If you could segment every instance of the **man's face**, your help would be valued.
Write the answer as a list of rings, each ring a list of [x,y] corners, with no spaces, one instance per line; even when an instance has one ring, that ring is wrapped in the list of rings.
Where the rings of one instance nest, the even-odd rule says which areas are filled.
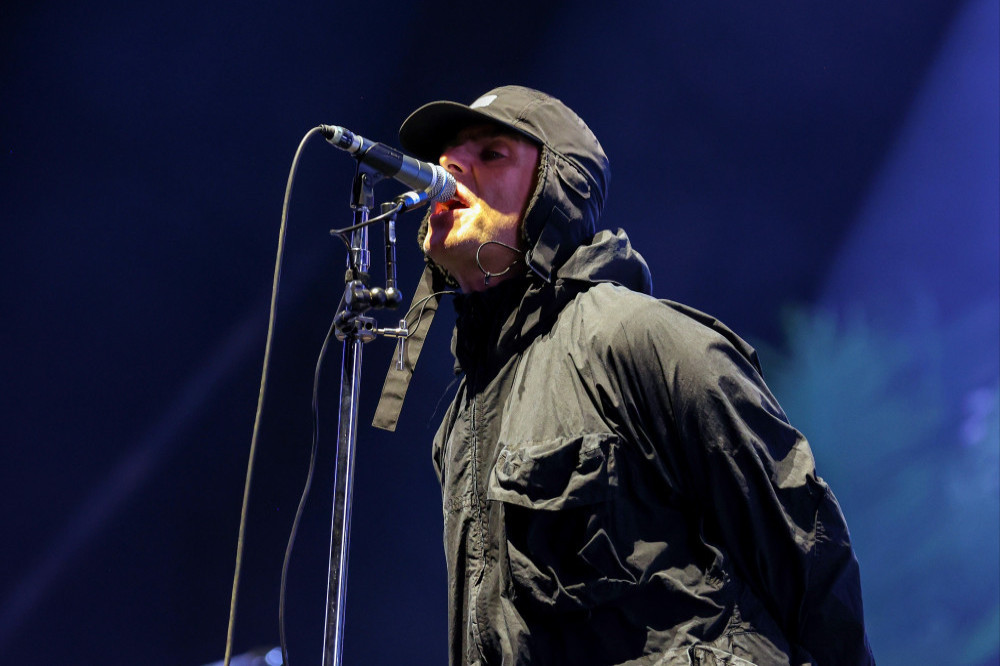
[[[528,140],[504,132],[494,125],[485,124],[471,127],[460,132],[444,149],[438,162],[453,175],[457,182],[457,193],[451,201],[437,204],[431,216],[423,247],[425,253],[457,280],[464,293],[486,289],[484,270],[498,274],[517,262],[506,275],[490,279],[491,285],[509,276],[523,272],[522,254],[488,241],[496,241],[522,250],[520,224],[534,185],[540,149]],[[482,269],[476,263],[477,251]]]

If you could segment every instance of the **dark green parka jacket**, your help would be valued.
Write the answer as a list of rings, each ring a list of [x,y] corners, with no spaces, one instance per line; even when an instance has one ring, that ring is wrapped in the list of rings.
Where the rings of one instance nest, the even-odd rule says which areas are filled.
[[[503,282],[483,292],[458,297],[453,348],[462,382],[434,440],[433,459],[443,489],[444,541],[449,577],[450,655],[451,664],[611,665],[873,663],[864,628],[858,566],[840,507],[817,473],[808,442],[790,424],[763,381],[754,351],[718,321],[684,306],[652,298],[648,269],[623,232],[595,231],[609,181],[608,161],[592,133],[559,101],[539,93],[536,100],[504,121],[541,144],[538,183],[524,218],[527,276]]]

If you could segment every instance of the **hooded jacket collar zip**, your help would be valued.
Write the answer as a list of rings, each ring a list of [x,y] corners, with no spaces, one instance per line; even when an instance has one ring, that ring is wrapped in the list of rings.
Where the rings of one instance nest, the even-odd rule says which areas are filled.
[[[575,295],[589,288],[591,283],[559,280],[551,285],[531,275],[508,280],[484,291],[456,296],[455,303],[458,318],[453,335],[452,350],[456,360],[456,374],[476,367],[487,375],[486,379],[494,375],[510,357],[521,352],[539,335],[545,332],[565,304]]]

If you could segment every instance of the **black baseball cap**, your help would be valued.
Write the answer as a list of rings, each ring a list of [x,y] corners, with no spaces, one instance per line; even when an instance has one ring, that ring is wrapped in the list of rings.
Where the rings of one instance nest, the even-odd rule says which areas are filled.
[[[539,128],[532,123],[533,112],[541,105],[555,100],[542,92],[519,86],[503,86],[487,92],[468,105],[451,101],[436,101],[421,106],[404,121],[399,132],[400,142],[404,149],[420,159],[436,162],[447,142],[451,140],[464,128],[486,122],[496,123],[537,143],[545,143]]]
[[[606,193],[610,172],[607,158],[596,137],[578,115],[557,98],[534,89],[515,85],[507,85],[490,90],[468,105],[452,101],[436,101],[421,106],[404,121],[399,131],[400,145],[409,153],[425,161],[436,162],[446,144],[467,127],[484,123],[494,123],[537,143],[574,163],[580,171],[595,187],[602,203]]]

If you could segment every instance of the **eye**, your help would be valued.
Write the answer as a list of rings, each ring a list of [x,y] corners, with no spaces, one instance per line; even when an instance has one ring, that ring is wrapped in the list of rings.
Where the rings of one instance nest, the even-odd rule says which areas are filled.
[[[493,161],[504,158],[505,156],[503,153],[497,150],[491,149],[484,149],[481,153],[481,159],[484,161]]]

